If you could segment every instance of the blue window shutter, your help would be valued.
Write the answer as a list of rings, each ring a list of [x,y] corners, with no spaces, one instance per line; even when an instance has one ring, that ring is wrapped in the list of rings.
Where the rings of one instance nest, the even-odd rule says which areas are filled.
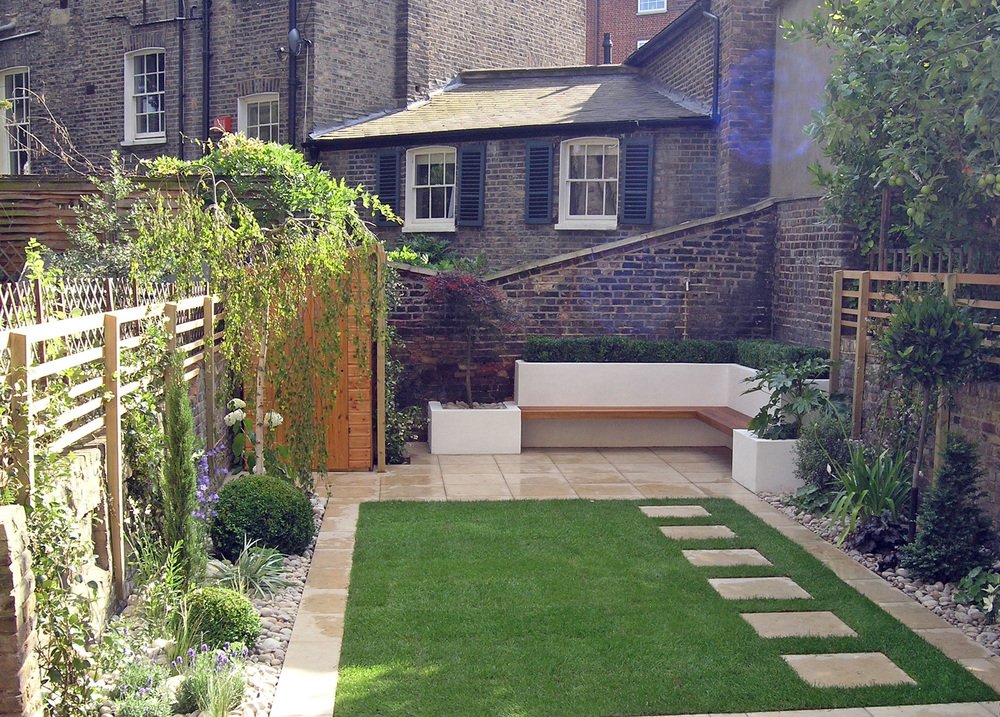
[[[546,142],[530,141],[526,144],[525,165],[525,223],[530,224],[547,224],[552,223],[552,186],[553,164],[553,148],[551,144]]]
[[[621,205],[620,224],[652,224],[653,169],[654,145],[653,137],[636,137],[623,140],[621,144],[621,184],[620,189]]]
[[[484,222],[484,205],[486,148],[484,144],[459,147],[457,154],[457,181],[456,226],[482,227]]]
[[[383,204],[387,204],[398,214],[401,210],[400,194],[399,190],[400,184],[400,153],[397,148],[378,150],[376,157],[375,178],[375,193]],[[396,225],[379,215],[376,218],[376,224],[380,226]]]

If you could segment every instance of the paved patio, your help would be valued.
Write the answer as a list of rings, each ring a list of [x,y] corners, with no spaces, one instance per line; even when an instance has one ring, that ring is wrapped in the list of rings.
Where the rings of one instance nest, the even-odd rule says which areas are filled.
[[[333,711],[345,610],[359,504],[366,501],[407,500],[619,499],[724,497],[733,499],[826,564],[835,574],[993,687],[1000,691],[1000,659],[835,548],[731,480],[729,450],[708,448],[526,450],[523,454],[510,456],[431,456],[422,443],[413,447],[411,465],[391,467],[388,473],[330,473],[316,488],[330,497],[302,601],[271,711],[271,717],[330,717]],[[1000,703],[962,704],[734,714],[739,717],[999,717]]]

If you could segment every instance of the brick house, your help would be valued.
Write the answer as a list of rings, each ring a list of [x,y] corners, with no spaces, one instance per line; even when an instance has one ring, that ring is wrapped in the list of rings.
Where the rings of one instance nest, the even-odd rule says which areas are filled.
[[[620,63],[632,53],[651,39],[688,9],[697,0],[586,0],[586,60],[588,64]]]
[[[718,15],[711,14],[709,0],[698,0],[670,25],[620,65],[463,72],[427,101],[314,133],[308,145],[315,156],[336,175],[373,190],[403,218],[402,226],[381,227],[380,235],[393,245],[410,233],[425,233],[447,239],[455,252],[472,256],[484,252],[493,268],[501,269],[574,251],[749,205],[768,196],[771,126],[772,55],[758,50],[774,47],[775,20],[766,0],[720,0]]]
[[[40,145],[103,165],[113,149],[135,159],[165,154],[194,156],[197,150],[181,138],[205,139],[213,126],[298,145],[310,131],[412,101],[439,86],[464,67],[500,67],[526,63],[544,67],[583,62],[584,7],[579,0],[526,0],[516,3],[474,0],[457,5],[440,0],[385,0],[366,4],[311,0],[12,0],[0,9],[0,92],[14,107],[0,117],[0,174],[68,173],[61,160],[40,150]],[[73,147],[54,140],[48,114],[68,131]]]

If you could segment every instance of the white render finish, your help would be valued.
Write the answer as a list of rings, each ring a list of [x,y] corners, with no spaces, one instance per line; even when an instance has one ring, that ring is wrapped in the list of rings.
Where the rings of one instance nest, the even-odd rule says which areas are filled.
[[[505,408],[485,409],[445,409],[439,401],[429,401],[428,443],[432,454],[470,455],[493,454],[519,454],[521,450],[521,418],[519,408],[512,403],[505,403]]]
[[[753,492],[786,493],[795,491],[804,484],[795,477],[795,439],[777,440],[760,439],[749,430],[736,430],[733,434],[732,479]]]

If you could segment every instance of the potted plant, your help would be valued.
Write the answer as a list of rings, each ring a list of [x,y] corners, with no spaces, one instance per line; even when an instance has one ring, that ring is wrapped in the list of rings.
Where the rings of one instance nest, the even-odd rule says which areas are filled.
[[[520,453],[521,441],[520,411],[514,403],[477,404],[473,399],[472,383],[474,350],[481,341],[501,339],[505,330],[512,324],[513,314],[503,293],[480,277],[468,272],[448,272],[431,277],[428,283],[428,303],[436,307],[441,329],[458,339],[463,353],[458,363],[464,374],[464,403],[443,404],[439,401],[429,401],[428,439],[431,453],[467,454]]]
[[[751,419],[746,430],[736,430],[733,434],[733,455],[732,476],[735,481],[755,492],[793,492],[803,484],[795,475],[795,446],[805,421],[831,405],[821,377],[829,370],[829,363],[823,359],[814,358],[799,362],[778,364],[761,370],[744,380],[752,386],[743,393],[767,392],[767,401]]]

